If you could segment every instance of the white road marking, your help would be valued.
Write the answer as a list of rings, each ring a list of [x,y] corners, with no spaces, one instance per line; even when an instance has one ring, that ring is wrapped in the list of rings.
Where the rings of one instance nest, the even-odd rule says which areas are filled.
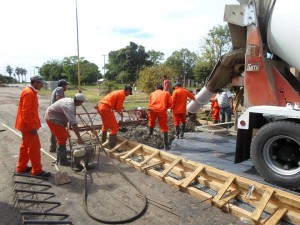
[[[4,124],[1,125],[8,129],[21,138],[22,138],[22,135],[18,132]],[[40,150],[44,153],[51,158],[55,160],[58,160],[56,158],[51,155],[42,148]]]

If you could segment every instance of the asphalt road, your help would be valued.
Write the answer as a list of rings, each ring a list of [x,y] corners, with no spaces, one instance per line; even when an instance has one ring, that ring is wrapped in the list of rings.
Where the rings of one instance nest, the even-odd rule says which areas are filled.
[[[145,214],[140,218],[130,223],[132,224],[141,225],[149,224],[153,225],[170,224],[189,224],[193,225],[206,224],[242,224],[240,219],[211,206],[208,202],[202,202],[187,194],[181,192],[154,178],[123,164],[116,162],[121,169],[142,191],[147,197],[168,207],[168,210],[160,208],[154,204],[150,204]],[[13,204],[14,194],[12,187],[13,176],[18,155],[19,147],[21,141],[20,134],[14,128],[15,119],[19,97],[22,88],[18,87],[0,87],[0,163],[1,167],[0,200],[0,225],[10,225],[23,224],[19,214],[19,210],[39,210],[30,204]],[[110,220],[117,220],[124,219],[131,215],[142,206],[141,200],[136,196],[137,192],[117,172],[110,160],[105,156],[101,154],[99,166],[88,172],[88,205],[93,215],[100,218]],[[73,221],[73,224],[100,224],[87,215],[83,207],[84,174],[81,172],[75,172],[65,166],[60,169],[68,173],[72,182],[68,184],[56,187],[53,175],[48,181],[42,183],[52,185],[47,191],[55,192],[55,197],[50,198],[50,201],[57,201],[62,204],[54,209],[48,208],[50,212],[66,213],[70,215],[68,219]],[[42,146],[48,153],[50,132],[42,118],[45,111],[49,103],[49,96],[39,96],[39,110],[41,121],[43,121],[39,134]],[[55,154],[50,154],[42,153],[43,170],[51,171],[54,175],[57,171],[50,164]],[[176,149],[176,141],[172,146],[172,153],[180,154],[181,150]],[[86,103],[87,109],[92,109],[92,104]],[[187,135],[187,140],[191,140],[193,136]],[[192,152],[186,157],[192,157]],[[23,185],[19,188],[26,188]],[[44,209],[50,206],[45,205]],[[125,205],[131,205],[131,208]]]

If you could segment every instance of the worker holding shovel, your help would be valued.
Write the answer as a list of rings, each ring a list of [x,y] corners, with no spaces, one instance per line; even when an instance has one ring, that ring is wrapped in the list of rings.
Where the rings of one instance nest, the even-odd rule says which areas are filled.
[[[163,91],[163,86],[159,84],[156,88],[156,91],[152,92],[149,97],[149,101],[148,105],[149,115],[148,113],[149,123],[150,135],[153,135],[153,131],[157,120],[161,131],[163,133],[164,149],[169,151],[170,147],[168,141],[168,118],[167,111],[172,105],[172,99],[169,92]]]
[[[119,126],[115,117],[113,110],[117,112],[121,117],[122,123],[123,121],[123,114],[122,112],[123,108],[123,104],[125,100],[125,97],[132,95],[132,88],[133,87],[125,85],[124,90],[117,90],[110,93],[101,99],[96,107],[95,107],[100,115],[102,122],[102,142],[103,144],[106,140],[107,136],[107,132],[110,128],[109,143],[109,148],[111,149],[115,147],[116,145],[117,138],[117,134],[119,130]]]
[[[176,133],[176,137],[179,138],[179,133],[181,138],[183,138],[186,124],[186,113],[187,99],[189,98],[193,100],[195,100],[195,96],[189,91],[183,88],[179,82],[176,82],[173,86],[174,92],[173,90],[172,99],[173,104],[172,107],[174,124]],[[180,131],[180,124],[182,124],[181,130],[181,134]]]

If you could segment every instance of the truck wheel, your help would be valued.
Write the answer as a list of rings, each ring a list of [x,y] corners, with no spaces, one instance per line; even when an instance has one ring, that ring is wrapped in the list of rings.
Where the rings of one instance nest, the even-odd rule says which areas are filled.
[[[267,124],[260,129],[254,138],[251,145],[252,159],[254,165],[257,171],[269,182],[277,185],[283,187],[295,190],[300,188],[300,125],[294,122],[288,121],[279,121],[277,122],[272,122]]]

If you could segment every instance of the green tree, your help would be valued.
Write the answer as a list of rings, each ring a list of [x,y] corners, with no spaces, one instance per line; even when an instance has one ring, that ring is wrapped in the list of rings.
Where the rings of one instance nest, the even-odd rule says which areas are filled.
[[[115,90],[116,90],[120,89],[118,84],[114,81],[107,80],[99,86],[99,95],[102,96],[103,96]]]
[[[142,89],[145,93],[149,94],[155,90],[157,84],[163,84],[163,76],[166,75],[171,81],[175,81],[177,77],[177,74],[175,70],[170,67],[163,65],[153,65],[155,66],[145,67],[139,72],[139,77],[137,81],[137,86]]]
[[[148,50],[150,51],[147,51],[147,53],[149,57],[149,61],[151,61],[153,65],[157,65],[161,64],[164,59],[164,56],[165,54],[159,51],[152,50]]]
[[[106,78],[110,80],[115,80],[121,77],[123,82],[133,82],[137,79],[139,70],[145,66],[149,66],[153,64],[149,59],[149,55],[145,52],[145,48],[132,42],[130,42],[129,46],[116,51],[111,51],[108,55],[108,62],[106,65],[107,72],[105,75]]]
[[[81,69],[80,67],[81,73],[81,80],[82,84],[97,84],[97,82],[101,75],[100,73],[97,65],[86,60],[83,60],[81,63]]]
[[[39,69],[39,74],[45,78],[45,80],[52,80],[52,81],[61,79],[66,77],[63,76],[63,67],[60,61],[58,60],[51,60],[53,61],[48,61],[42,65]]]
[[[207,61],[202,58],[199,58],[196,63],[194,69],[194,77],[195,81],[202,82],[200,83],[205,82],[206,79],[211,72],[212,71],[211,64]]]
[[[214,26],[208,33],[208,36],[206,37],[202,40],[202,44],[200,47],[200,51],[203,58],[210,63],[212,70],[221,56],[231,50],[231,40],[228,25],[216,25],[218,26]]]
[[[10,75],[10,78],[14,70],[11,66],[8,65],[6,68],[6,72]]]
[[[16,67],[15,72],[18,77],[18,82],[20,82],[20,76],[22,73],[22,68],[18,67]]]
[[[206,80],[206,79],[211,73],[214,67],[217,63],[220,57],[231,49],[231,40],[228,25],[220,26],[222,25],[218,25],[210,29],[207,36],[201,41],[200,52],[200,56],[197,61],[194,70],[194,77],[196,81],[202,82]]]
[[[180,80],[189,79],[193,79],[194,75],[194,66],[198,57],[196,53],[192,52],[191,52],[187,49],[180,49],[182,50],[173,52],[171,56],[166,59],[165,65],[171,67],[175,70],[178,75],[178,79]]]
[[[21,72],[22,82],[25,82],[26,80],[27,70],[23,68],[21,68]],[[24,77],[23,78],[23,76],[24,76]]]
[[[77,56],[72,56],[70,57],[64,57],[63,62],[62,60],[63,72],[63,76],[68,78],[68,80],[72,85],[76,86],[78,83],[78,73]],[[82,57],[80,60],[81,61]]]

